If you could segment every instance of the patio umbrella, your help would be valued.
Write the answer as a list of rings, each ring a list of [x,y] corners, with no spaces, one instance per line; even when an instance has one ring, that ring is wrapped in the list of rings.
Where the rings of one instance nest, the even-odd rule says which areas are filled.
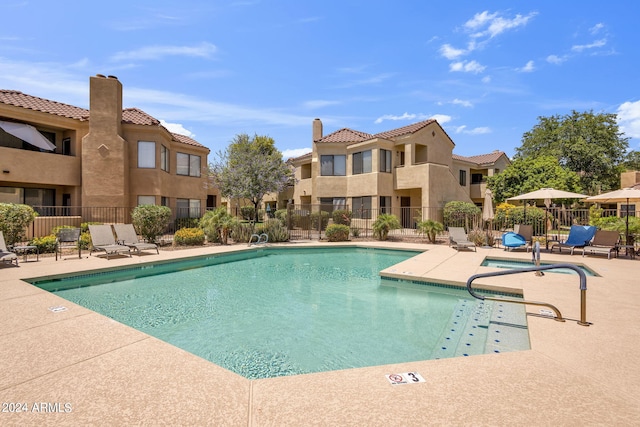
[[[484,221],[490,221],[494,218],[493,199],[492,191],[487,188],[485,192],[485,195],[483,207],[483,212],[482,216]]]
[[[635,186],[632,188],[625,188],[586,198],[585,200],[589,202],[608,203],[624,203],[629,206],[629,200],[636,201],[640,200],[640,189]],[[627,210],[626,220],[625,243],[629,241],[629,225],[628,220],[629,216]]]
[[[55,150],[56,146],[47,139],[34,127],[28,124],[0,121],[0,127],[6,132],[36,147],[49,151]]]
[[[548,209],[553,199],[582,199],[588,197],[587,195],[551,188],[544,188],[506,199],[509,200],[543,200],[545,204],[545,233],[546,249],[548,249],[548,229],[547,225]],[[526,203],[524,214],[526,220]]]

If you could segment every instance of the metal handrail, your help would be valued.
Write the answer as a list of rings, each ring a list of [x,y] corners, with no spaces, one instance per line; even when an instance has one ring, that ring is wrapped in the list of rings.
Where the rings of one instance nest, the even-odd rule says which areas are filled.
[[[576,271],[579,277],[580,285],[580,319],[577,323],[583,326],[588,326],[591,324],[586,321],[586,292],[587,288],[586,281],[586,275],[581,269],[574,265],[570,264],[555,264],[551,265],[539,266],[478,274],[471,276],[467,281],[466,286],[469,293],[475,298],[482,300],[486,300],[517,303],[519,304],[545,306],[551,308],[556,314],[555,320],[563,322],[565,321],[560,312],[556,307],[548,303],[513,299],[507,298],[501,298],[487,297],[482,295],[476,294],[472,288],[472,282],[477,279],[481,278],[510,275],[529,272],[537,272],[555,269],[570,269]]]

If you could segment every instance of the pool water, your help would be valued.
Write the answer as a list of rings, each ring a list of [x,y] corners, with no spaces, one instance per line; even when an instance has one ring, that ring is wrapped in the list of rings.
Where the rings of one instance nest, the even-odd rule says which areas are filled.
[[[513,269],[533,267],[536,265],[533,262],[513,259],[510,260],[498,258],[492,258],[486,257],[480,266],[483,266],[497,268]],[[574,270],[567,268],[560,268],[558,269],[545,270],[545,273],[552,273],[569,274],[578,275]],[[579,265],[574,265],[583,271],[588,276],[598,276],[597,273],[587,267]],[[549,263],[541,262],[539,266],[545,266],[552,265],[555,263]]]
[[[149,334],[251,379],[263,378],[447,357],[529,348],[523,308],[507,304],[508,308],[473,299],[466,291],[389,281],[379,278],[379,271],[414,256],[417,252],[357,248],[311,249],[264,249],[231,255],[111,272],[33,283],[62,297]],[[512,347],[502,340],[488,336],[507,324],[514,325],[521,331]]]

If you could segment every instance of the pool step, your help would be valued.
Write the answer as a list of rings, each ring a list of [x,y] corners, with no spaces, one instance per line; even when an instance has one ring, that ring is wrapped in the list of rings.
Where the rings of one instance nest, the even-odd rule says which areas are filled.
[[[488,330],[487,339],[485,348],[487,353],[497,353],[511,351],[517,351],[530,349],[530,345],[525,306],[517,304],[505,303],[494,301],[494,310]]]
[[[433,352],[432,359],[484,354],[485,345],[492,314],[493,303],[490,301],[479,301],[461,299],[456,306],[446,328],[440,338],[440,342]]]

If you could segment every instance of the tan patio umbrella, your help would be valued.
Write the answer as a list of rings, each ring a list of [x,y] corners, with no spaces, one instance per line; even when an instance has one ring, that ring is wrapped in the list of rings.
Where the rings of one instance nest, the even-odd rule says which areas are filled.
[[[625,188],[586,198],[585,200],[589,202],[608,203],[626,203],[628,206],[630,201],[640,201],[640,189],[635,186],[632,188]],[[628,220],[629,216],[627,211],[626,220],[625,243],[629,241],[629,228]]]
[[[484,221],[490,221],[494,219],[493,198],[492,192],[488,187],[485,192],[485,195],[483,207],[483,212],[482,216]]]
[[[545,233],[546,249],[548,249],[548,229],[547,225],[548,209],[551,204],[551,200],[556,199],[583,199],[589,196],[587,195],[551,188],[544,188],[506,199],[509,200],[543,200],[545,204]],[[526,220],[526,204],[524,214]]]

